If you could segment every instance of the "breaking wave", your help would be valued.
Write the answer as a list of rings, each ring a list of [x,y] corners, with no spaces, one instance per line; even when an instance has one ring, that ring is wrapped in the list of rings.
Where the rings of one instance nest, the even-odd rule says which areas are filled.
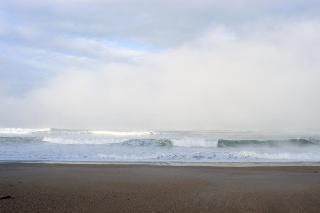
[[[102,131],[46,128],[40,129],[14,129],[6,128],[0,130],[0,160],[61,161],[114,161],[123,162],[132,161],[165,162],[320,162],[320,139],[319,135],[300,136],[286,135],[264,135],[252,134],[248,132],[243,133],[235,132],[181,132],[177,131],[173,132],[129,131]]]

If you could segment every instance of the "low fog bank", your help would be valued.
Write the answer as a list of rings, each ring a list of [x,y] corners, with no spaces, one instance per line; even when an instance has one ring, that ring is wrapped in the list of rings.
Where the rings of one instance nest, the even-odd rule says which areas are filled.
[[[319,58],[320,38],[320,24],[316,21],[301,21],[272,27],[248,26],[236,31],[223,25],[177,47],[161,51],[144,53],[137,59],[132,62],[104,63],[102,59],[94,70],[81,66],[75,66],[66,70],[61,66],[61,73],[47,83],[28,92],[23,97],[14,97],[7,95],[5,88],[0,88],[0,127],[48,127],[71,128],[93,128],[117,130],[163,129],[167,130],[198,129],[220,129],[278,131],[320,132],[320,101],[319,96],[320,62]]]

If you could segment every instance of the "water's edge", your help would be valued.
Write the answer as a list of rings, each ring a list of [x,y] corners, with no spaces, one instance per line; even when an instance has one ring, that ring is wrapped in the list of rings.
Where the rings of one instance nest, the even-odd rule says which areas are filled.
[[[206,162],[202,163],[194,162],[134,162],[112,161],[102,161],[104,162],[98,161],[6,161],[0,160],[0,164],[37,164],[46,165],[44,164],[53,165],[110,165],[118,165],[125,166],[123,165],[134,166],[159,166],[182,167],[308,167],[313,166],[317,167],[320,166],[320,162],[262,162],[244,162],[246,163],[240,162]]]

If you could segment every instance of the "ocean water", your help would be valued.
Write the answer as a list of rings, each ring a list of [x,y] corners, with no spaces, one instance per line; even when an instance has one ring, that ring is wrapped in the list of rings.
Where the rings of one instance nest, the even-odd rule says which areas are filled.
[[[245,131],[241,132],[231,131],[142,131],[138,132],[130,131],[126,132],[120,131],[84,130],[52,129],[54,128],[40,129],[16,129],[2,128],[0,131],[0,161],[72,162],[95,162],[108,163],[117,162],[128,163],[132,162],[175,163],[231,163],[236,162],[245,163],[266,162],[270,163],[297,162],[320,162],[320,137],[316,135],[306,135],[267,134]]]

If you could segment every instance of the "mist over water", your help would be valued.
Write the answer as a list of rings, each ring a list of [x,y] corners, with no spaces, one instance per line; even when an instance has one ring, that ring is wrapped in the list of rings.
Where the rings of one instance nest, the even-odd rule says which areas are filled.
[[[282,0],[231,1],[213,0],[135,0],[60,0],[52,1],[30,0],[2,0],[0,7],[0,160],[52,161],[147,162],[319,162],[320,108],[320,53],[320,1]],[[173,131],[178,130],[211,130],[228,129],[233,131]],[[56,127],[60,129],[47,128],[36,129],[40,127]]]
[[[81,162],[102,162],[106,163],[115,162],[119,162],[126,163],[130,162],[177,163],[193,163],[238,162],[244,163],[257,162],[319,162],[320,158],[319,154],[320,150],[320,137],[316,135],[292,135],[250,132],[246,131],[242,132],[230,131],[142,131],[138,132],[126,131],[77,130],[59,129],[49,129],[0,129],[0,161],[7,161]]]
[[[224,129],[241,130],[245,129],[263,131],[319,132],[320,121],[319,116],[320,102],[317,94],[320,90],[319,77],[319,68],[320,24],[312,20],[305,20],[292,23],[276,23],[274,29],[255,22],[253,28],[243,25],[240,30],[229,26],[219,26],[200,34],[186,43],[158,52],[145,52],[135,62],[113,62],[108,63],[103,60],[95,63],[90,60],[82,63],[95,66],[89,68],[83,64],[72,63],[72,67],[59,67],[59,72],[36,87],[19,96],[12,96],[0,82],[0,127],[32,127],[53,126],[61,128],[98,128],[114,130],[121,129],[133,130],[138,129],[186,130],[195,129]],[[48,67],[55,67],[56,64],[49,64]]]

